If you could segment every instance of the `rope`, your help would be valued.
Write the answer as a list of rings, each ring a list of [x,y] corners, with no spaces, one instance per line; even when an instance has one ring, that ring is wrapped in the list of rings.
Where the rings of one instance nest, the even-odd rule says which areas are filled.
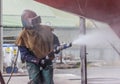
[[[79,2],[79,0],[76,0],[79,10],[82,14],[86,14],[85,13],[82,8]],[[83,7],[86,9],[87,5],[87,0],[82,0],[83,2],[82,1],[82,5],[84,1],[84,3]]]

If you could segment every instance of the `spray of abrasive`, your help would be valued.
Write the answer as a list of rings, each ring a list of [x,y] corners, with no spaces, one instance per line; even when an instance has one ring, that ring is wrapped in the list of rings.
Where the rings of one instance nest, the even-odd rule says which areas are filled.
[[[64,49],[68,48],[72,46],[72,43],[65,43],[67,44],[63,44],[59,46],[56,46],[58,47],[54,49],[54,53],[56,53]]]
[[[107,38],[104,37],[112,34],[107,33],[109,32],[104,33],[98,30],[93,30],[87,33],[85,34],[87,35],[80,35],[82,34],[78,35],[78,37],[77,38],[73,40],[72,44],[77,46],[78,45],[94,46],[99,46],[97,45],[102,46],[104,45],[102,44],[107,45],[106,40]]]

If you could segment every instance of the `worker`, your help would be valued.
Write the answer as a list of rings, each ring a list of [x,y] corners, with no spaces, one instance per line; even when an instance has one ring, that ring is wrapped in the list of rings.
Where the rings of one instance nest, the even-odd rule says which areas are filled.
[[[49,28],[46,27],[48,26],[43,26],[39,23],[41,23],[41,19],[39,15],[38,17],[37,15],[34,11],[30,10],[24,10],[21,16],[21,20],[23,25],[23,28],[18,37],[15,43],[18,47],[18,50],[19,48],[21,54],[21,58],[22,62],[26,62],[26,66],[28,71],[30,82],[27,84],[54,84],[53,79],[53,71],[52,62],[50,58],[54,55],[53,52],[53,34]]]

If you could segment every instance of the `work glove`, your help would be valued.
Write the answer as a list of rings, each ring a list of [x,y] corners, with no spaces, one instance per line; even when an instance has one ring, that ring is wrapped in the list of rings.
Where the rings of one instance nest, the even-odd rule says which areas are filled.
[[[52,60],[56,57],[55,56],[53,51],[48,54],[48,59]]]

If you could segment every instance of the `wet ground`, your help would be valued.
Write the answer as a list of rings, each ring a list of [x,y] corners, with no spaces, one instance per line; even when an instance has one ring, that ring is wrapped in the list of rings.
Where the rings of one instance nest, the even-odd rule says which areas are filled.
[[[97,76],[98,77],[113,77],[120,76],[120,66],[103,66],[99,67],[88,67],[87,69],[88,77],[96,76],[95,77]],[[80,76],[81,72],[81,69],[79,68],[72,68],[70,69],[54,69],[55,74],[73,74],[79,76]]]
[[[104,66],[100,67],[88,67],[87,70],[87,81],[88,83],[86,84],[120,84],[120,66]],[[67,84],[81,84],[81,72],[80,68],[76,68],[72,69],[54,69],[54,78],[55,84],[64,84],[62,83]],[[28,76],[13,76],[11,79],[10,83],[8,84],[27,84],[28,80]],[[9,80],[8,79],[7,75],[5,78],[4,76],[5,81]]]

